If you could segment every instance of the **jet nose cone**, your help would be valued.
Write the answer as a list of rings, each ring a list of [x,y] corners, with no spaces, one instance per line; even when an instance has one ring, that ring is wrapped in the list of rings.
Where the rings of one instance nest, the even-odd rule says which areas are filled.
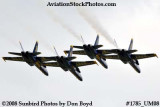
[[[78,80],[83,81],[83,79],[81,78]]]
[[[44,75],[49,76],[48,72],[47,74]]]
[[[104,68],[108,69],[108,66],[104,66]]]
[[[43,71],[44,75],[49,76],[49,73],[48,72],[44,72]]]
[[[142,73],[139,71],[141,70],[137,71],[138,73]]]
[[[107,69],[108,69],[108,65],[106,64],[102,64],[103,67]]]
[[[44,72],[42,73],[46,76],[49,76],[49,73],[48,72]]]
[[[78,80],[81,81],[83,81],[83,79],[81,75],[79,74]]]
[[[138,68],[134,70],[138,71],[137,72],[137,73],[141,73],[141,70]]]

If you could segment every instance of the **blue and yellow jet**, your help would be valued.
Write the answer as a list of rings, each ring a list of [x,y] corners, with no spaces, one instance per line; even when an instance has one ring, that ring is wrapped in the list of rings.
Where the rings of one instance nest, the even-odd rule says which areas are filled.
[[[105,54],[110,54],[110,51],[106,50],[101,50],[97,48],[99,48],[103,46],[104,45],[99,45],[99,37],[97,34],[96,40],[94,45],[88,44],[89,45],[84,44],[83,46],[72,46],[75,48],[81,49],[83,50],[79,50],[73,51],[73,54],[83,55],[87,55],[88,57],[92,59],[96,59],[103,67],[107,69],[108,67],[107,62],[106,64],[106,59],[102,56]],[[70,52],[66,50],[67,51],[63,51],[66,53]]]
[[[60,67],[65,71],[70,71],[78,80],[83,81],[80,70],[78,67],[84,66],[88,65],[97,64],[96,61],[71,61],[77,57],[73,57],[72,55],[73,49],[73,45],[72,47],[71,45],[70,50],[67,57],[63,56],[59,56],[55,48],[55,52],[57,53],[57,56],[53,57],[51,57],[55,59],[53,60],[57,62],[48,62],[42,64],[45,66],[56,67]]]
[[[49,57],[38,57],[37,55],[41,54],[41,52],[38,52],[38,43],[37,41],[33,50],[33,52],[25,51],[24,50],[22,46],[21,42],[19,42],[22,50],[21,53],[11,52],[7,52],[10,54],[17,55],[21,57],[3,57],[4,61],[8,60],[12,61],[16,61],[25,62],[31,66],[36,66],[41,72],[47,76],[48,76],[48,72],[46,68],[47,67],[41,64],[45,61],[50,61],[54,59],[55,58]]]
[[[131,54],[133,53],[137,51],[138,50],[134,50],[132,49],[133,45],[133,40],[132,38],[128,49],[129,50],[121,49],[114,49],[108,50],[111,52],[115,54],[118,54],[116,55],[106,55],[102,57],[108,59],[113,59],[120,60],[125,64],[129,63],[138,73],[142,72],[140,71],[138,59],[142,59],[146,58],[155,57],[156,55],[156,57],[158,56],[154,53],[146,54]]]

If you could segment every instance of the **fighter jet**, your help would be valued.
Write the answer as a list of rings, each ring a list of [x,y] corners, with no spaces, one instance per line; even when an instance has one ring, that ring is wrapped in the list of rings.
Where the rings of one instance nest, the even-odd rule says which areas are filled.
[[[60,67],[65,71],[70,71],[77,79],[81,81],[83,80],[81,74],[79,73],[81,73],[79,68],[78,67],[89,65],[93,64],[97,64],[96,63],[95,61],[71,61],[77,57],[72,57],[72,52],[73,48],[71,45],[69,53],[67,57],[63,56],[59,56],[55,48],[55,51],[57,55],[57,56],[54,57],[54,60],[57,62],[51,62],[43,63],[44,66],[56,67]]]
[[[86,46],[85,42],[83,46],[72,46],[75,48],[81,49],[83,50],[79,50],[73,51],[73,54],[84,55],[86,55],[92,59],[96,59],[103,67],[107,69],[108,67],[107,63],[105,61],[107,60],[101,56],[105,55],[103,54],[109,54],[110,52],[110,50],[99,50],[98,48],[102,47],[104,45],[99,45],[99,37],[98,34],[94,45],[89,44],[87,45]],[[65,53],[69,53],[69,51],[64,51]],[[84,42],[83,38],[82,39]]]
[[[52,59],[52,57],[37,57],[37,55],[41,54],[41,52],[37,52],[38,50],[38,43],[37,41],[33,50],[33,52],[25,51],[24,50],[22,46],[21,42],[19,42],[22,50],[21,53],[11,52],[7,52],[10,54],[16,55],[21,57],[3,57],[3,60],[6,61],[6,60],[15,61],[25,62],[31,66],[34,66],[35,65],[41,72],[47,76],[48,76],[48,72],[45,66],[42,65],[42,62],[47,61],[53,60]]]
[[[138,59],[148,58],[151,57],[156,57],[154,56],[158,57],[157,56],[155,53],[145,54],[131,54],[133,53],[137,51],[138,50],[132,50],[133,44],[133,40],[132,38],[128,49],[129,50],[121,49],[114,49],[110,50],[113,51],[111,52],[118,55],[109,55],[103,56],[103,58],[110,59],[115,59],[120,60],[125,64],[129,63],[138,73],[142,72],[140,71]]]

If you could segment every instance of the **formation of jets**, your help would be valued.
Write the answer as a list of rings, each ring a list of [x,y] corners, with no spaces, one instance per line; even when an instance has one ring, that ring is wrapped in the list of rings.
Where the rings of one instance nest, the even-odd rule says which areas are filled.
[[[25,51],[24,50],[21,43],[20,44],[22,50],[20,53],[14,52],[8,52],[8,53],[13,55],[17,55],[19,57],[3,57],[4,61],[8,60],[12,61],[16,61],[25,62],[31,66],[36,66],[44,75],[48,76],[48,72],[46,68],[46,66],[55,67],[60,67],[65,71],[70,71],[77,79],[81,81],[83,80],[81,74],[79,67],[88,65],[97,64],[96,61],[71,61],[77,58],[71,55],[74,54],[83,55],[87,55],[90,59],[96,59],[103,67],[107,69],[108,67],[107,62],[106,64],[106,59],[115,59],[120,60],[125,64],[129,63],[138,73],[142,72],[140,71],[138,59],[153,57],[158,56],[154,53],[146,54],[131,54],[133,53],[137,51],[137,50],[132,49],[133,45],[133,40],[132,38],[128,49],[129,50],[121,49],[98,49],[104,45],[99,45],[99,37],[98,35],[94,44],[94,45],[88,44],[83,44],[83,46],[70,46],[70,50],[65,50],[64,52],[69,55],[67,56],[59,56],[55,48],[54,48],[57,55],[57,56],[46,57],[42,57],[38,56],[42,52],[38,52],[38,43],[37,41],[34,47],[33,52]],[[77,50],[73,51],[73,48],[77,48],[81,50]],[[54,61],[55,62],[50,62],[50,61]]]

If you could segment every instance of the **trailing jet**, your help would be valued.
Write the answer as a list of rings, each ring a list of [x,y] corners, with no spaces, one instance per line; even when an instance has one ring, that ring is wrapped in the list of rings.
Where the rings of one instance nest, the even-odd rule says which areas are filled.
[[[99,37],[98,34],[94,45],[89,44],[87,45],[86,46],[85,42],[83,46],[72,46],[75,48],[81,49],[83,50],[79,50],[73,51],[73,54],[84,55],[86,55],[92,59],[96,59],[103,67],[107,69],[108,67],[107,63],[105,61],[107,60],[101,56],[105,55],[103,54],[109,54],[110,52],[110,50],[99,50],[98,48],[102,47],[104,45],[99,45]],[[65,53],[69,53],[69,51],[64,51]],[[82,39],[83,41],[83,38]]]
[[[110,50],[113,51],[111,52],[118,55],[109,55],[103,56],[103,58],[110,59],[115,59],[120,60],[125,64],[129,63],[138,73],[142,72],[140,71],[138,59],[148,58],[151,57],[156,57],[154,56],[158,57],[157,56],[155,53],[145,54],[131,54],[133,53],[137,51],[138,50],[132,50],[133,44],[133,40],[132,38],[128,49],[129,50],[121,49],[114,49]]]
[[[52,57],[37,57],[37,55],[41,54],[41,52],[37,52],[38,50],[38,43],[37,41],[33,50],[33,52],[25,51],[24,50],[21,43],[19,41],[22,50],[21,53],[11,52],[7,52],[10,54],[17,55],[21,57],[3,57],[4,61],[8,60],[12,61],[16,61],[25,62],[31,66],[34,66],[35,65],[41,72],[47,76],[48,76],[48,72],[45,66],[42,65],[42,62],[47,61],[53,60],[52,59]]]
[[[54,60],[57,62],[51,62],[43,63],[44,66],[57,67],[61,67],[64,71],[68,71],[69,70],[78,80],[82,81],[82,77],[80,73],[81,73],[78,67],[89,65],[93,64],[97,64],[96,63],[95,61],[71,61],[77,57],[72,57],[72,52],[73,48],[71,45],[70,50],[68,54],[68,57],[63,56],[59,56],[55,48],[54,48],[57,55],[57,56],[54,57]]]

